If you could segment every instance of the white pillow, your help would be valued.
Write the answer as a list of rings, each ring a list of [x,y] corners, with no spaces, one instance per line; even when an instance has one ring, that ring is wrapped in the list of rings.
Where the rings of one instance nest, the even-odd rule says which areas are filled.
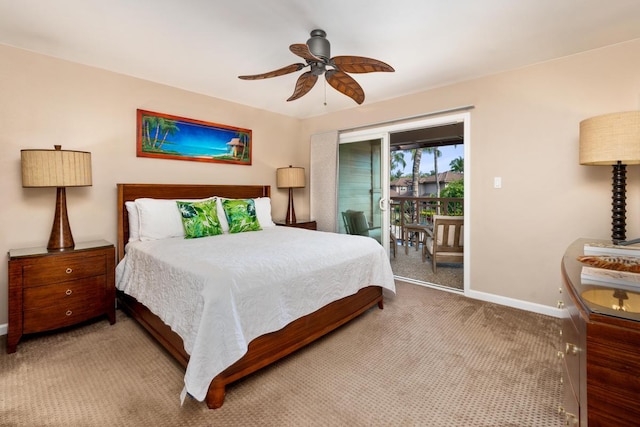
[[[138,241],[139,239],[139,216],[137,206],[134,201],[126,201],[125,204],[128,216],[129,228],[129,242]]]
[[[181,216],[175,200],[163,199],[140,198],[135,200],[139,216],[139,237],[141,241],[155,240],[176,237],[184,237],[184,229],[182,223]]]
[[[275,227],[276,225],[272,220],[270,198],[268,197],[253,198],[256,209],[256,216],[262,228],[269,227]],[[218,217],[224,233],[229,233],[229,226],[224,209],[221,203],[229,198],[217,197],[217,209]]]
[[[139,224],[139,238],[141,241],[156,240],[177,237],[184,237],[185,233],[181,215],[176,204],[177,200],[192,202],[202,201],[211,199],[212,198],[198,199],[163,199],[142,198],[134,200],[138,210]]]
[[[268,197],[261,197],[253,199],[256,207],[256,215],[260,224],[262,228],[269,227],[274,227],[277,225],[272,221],[270,198]]]

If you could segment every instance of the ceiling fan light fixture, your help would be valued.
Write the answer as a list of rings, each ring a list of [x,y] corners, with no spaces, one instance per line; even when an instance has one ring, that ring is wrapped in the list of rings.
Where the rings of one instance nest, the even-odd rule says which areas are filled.
[[[307,45],[311,53],[315,56],[321,59],[326,62],[330,59],[330,42],[326,38],[326,32],[317,28],[310,33],[311,37],[307,41]]]

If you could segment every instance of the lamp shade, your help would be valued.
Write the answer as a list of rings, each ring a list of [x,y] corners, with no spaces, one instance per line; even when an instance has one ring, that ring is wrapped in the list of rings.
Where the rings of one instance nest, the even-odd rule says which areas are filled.
[[[581,165],[613,165],[619,162],[626,165],[640,164],[640,110],[601,115],[584,120],[580,123],[580,138],[579,159]]]
[[[58,144],[54,150],[32,149],[21,150],[22,184],[23,187],[61,187],[92,186],[91,153],[87,152],[62,150]]]
[[[300,167],[294,167],[290,166],[283,168],[278,168],[276,177],[277,183],[277,188],[301,188],[305,187],[305,172],[304,168]]]

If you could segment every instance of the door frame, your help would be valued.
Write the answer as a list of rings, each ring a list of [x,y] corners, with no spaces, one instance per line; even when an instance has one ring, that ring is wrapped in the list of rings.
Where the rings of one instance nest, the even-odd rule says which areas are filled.
[[[470,133],[471,121],[471,116],[469,111],[454,113],[442,113],[442,115],[411,119],[396,123],[374,125],[365,129],[338,132],[338,144],[378,138],[382,139],[382,152],[383,162],[382,166],[383,194],[385,202],[385,210],[387,214],[383,216],[383,227],[389,227],[390,218],[388,214],[390,185],[390,168],[389,159],[390,147],[389,142],[391,133],[416,129],[446,125],[456,123],[463,123],[464,131],[464,137],[463,141],[465,166],[463,177],[464,183],[464,214],[465,218],[464,233],[464,265],[463,269],[464,283],[464,295],[468,294],[470,287],[471,250],[470,244],[472,211],[470,202],[471,188],[471,137]],[[386,236],[386,242],[382,244],[388,252],[390,236]],[[389,233],[381,233],[385,235]]]

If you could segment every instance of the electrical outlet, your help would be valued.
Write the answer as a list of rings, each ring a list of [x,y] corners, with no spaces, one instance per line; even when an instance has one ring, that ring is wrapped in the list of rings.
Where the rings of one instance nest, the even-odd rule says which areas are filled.
[[[501,188],[502,188],[502,178],[500,177],[494,177],[494,188],[498,189]]]

